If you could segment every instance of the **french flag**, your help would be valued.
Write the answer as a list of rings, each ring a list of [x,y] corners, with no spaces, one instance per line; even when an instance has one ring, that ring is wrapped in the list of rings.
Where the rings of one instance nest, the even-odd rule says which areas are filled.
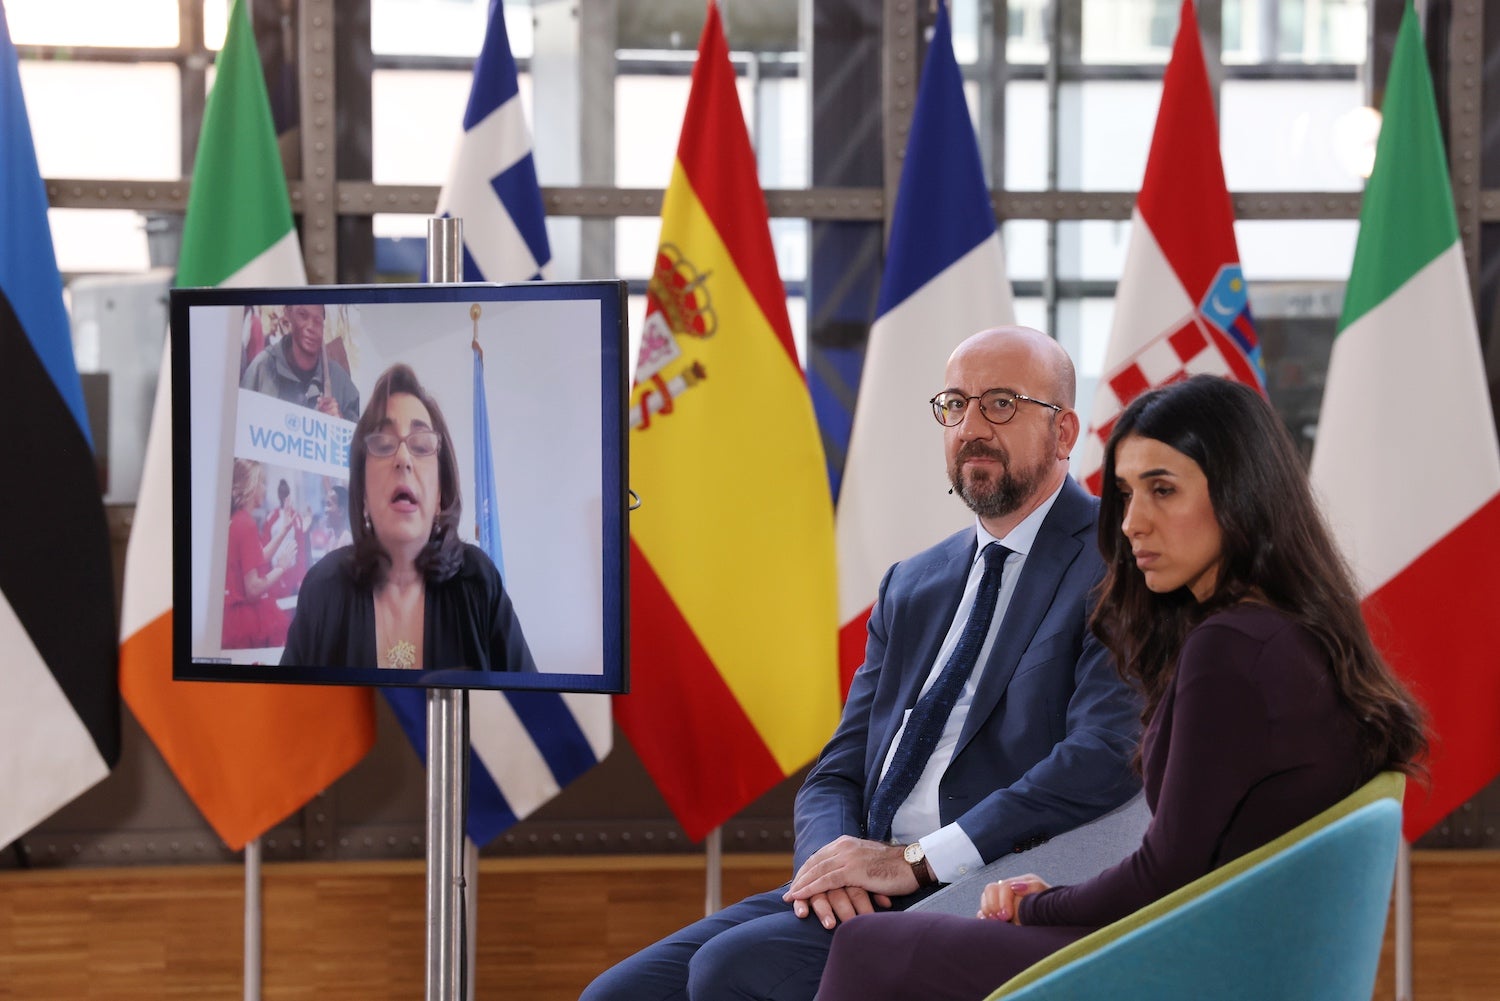
[[[956,58],[946,4],[938,4],[936,24],[923,68],[895,206],[876,319],[871,329],[838,505],[836,527],[839,568],[840,672],[844,692],[864,657],[865,625],[882,576],[891,565],[972,522],[972,515],[958,498],[950,496],[940,434],[926,401],[942,388],[947,358],[960,342],[980,330],[1014,323],[1014,306],[1001,241]]]

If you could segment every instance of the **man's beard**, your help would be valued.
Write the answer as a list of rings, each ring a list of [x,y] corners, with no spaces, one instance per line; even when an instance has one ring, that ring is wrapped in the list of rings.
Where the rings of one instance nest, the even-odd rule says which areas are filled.
[[[949,468],[950,480],[957,495],[981,518],[998,518],[1014,513],[1040,488],[1051,466],[1045,456],[1032,467],[1019,469],[1011,464],[1008,452],[970,440],[961,446]],[[997,460],[1004,469],[997,477],[971,475],[967,482],[963,475],[964,460],[975,457]]]

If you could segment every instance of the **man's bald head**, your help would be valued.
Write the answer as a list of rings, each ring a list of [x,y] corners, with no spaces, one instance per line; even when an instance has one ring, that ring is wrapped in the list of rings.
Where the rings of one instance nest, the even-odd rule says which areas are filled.
[[[1068,409],[1074,408],[1076,401],[1076,372],[1071,358],[1058,342],[1041,331],[1023,326],[1004,326],[989,329],[973,334],[959,345],[950,357],[949,368],[965,354],[998,354],[1025,360],[1026,373],[1041,384],[1031,388],[1049,402]]]

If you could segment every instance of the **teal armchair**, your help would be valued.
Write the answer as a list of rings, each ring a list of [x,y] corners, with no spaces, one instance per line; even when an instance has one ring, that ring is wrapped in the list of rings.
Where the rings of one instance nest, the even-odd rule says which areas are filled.
[[[1370,1001],[1387,917],[1400,831],[1404,776],[1386,772],[1330,809],[1274,841],[1047,958],[999,987],[989,1001],[1093,1001],[1141,999],[1212,999],[1216,1001]]]

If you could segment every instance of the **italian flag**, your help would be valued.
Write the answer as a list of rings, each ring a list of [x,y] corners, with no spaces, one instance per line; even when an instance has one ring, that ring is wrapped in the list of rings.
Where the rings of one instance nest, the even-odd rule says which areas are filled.
[[[1364,597],[1363,610],[1379,649],[1429,712],[1431,789],[1416,781],[1407,786],[1404,834],[1413,841],[1500,773],[1500,657],[1495,653],[1492,623],[1500,597],[1500,454],[1429,71],[1415,14],[1408,3],[1393,56],[1373,174],[1366,189],[1353,267],[1330,364],[1311,476]]]
[[[717,6],[709,3],[674,168],[664,198],[659,249],[652,278],[630,412],[631,484],[643,502],[631,516],[631,694],[615,699],[614,716],[690,839],[698,840],[817,755],[838,721],[837,632],[833,511],[824,456],[806,383],[795,353],[783,287],[770,239],[768,217]]]
[[[172,681],[172,445],[170,350],[162,363],[135,519],[127,549],[121,619],[120,686],[123,697],[194,803],[224,841],[236,851],[310,800],[362,757],[375,741],[373,707],[368,689],[281,685],[180,682]],[[212,92],[207,103],[186,214],[177,281],[178,286],[305,285],[306,279],[246,0],[235,0]]]

